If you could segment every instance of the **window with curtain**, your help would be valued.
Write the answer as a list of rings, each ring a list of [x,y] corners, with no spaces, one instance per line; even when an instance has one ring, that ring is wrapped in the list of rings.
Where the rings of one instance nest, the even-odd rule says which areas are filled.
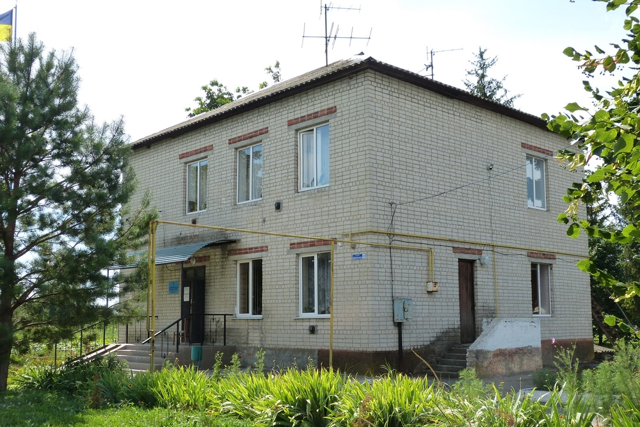
[[[187,165],[187,205],[186,209],[188,213],[206,210],[207,204],[207,184],[208,160],[202,160]]]
[[[547,264],[541,264],[533,263],[531,266],[531,278],[532,300],[532,313],[535,315],[551,315],[551,311],[550,276],[551,266]]]
[[[331,254],[327,252],[300,256],[300,315],[303,317],[321,316],[330,314],[330,292],[331,280],[330,276],[331,268]]]
[[[330,141],[329,130],[329,125],[325,124],[300,132],[299,137],[299,187],[301,191],[330,185],[330,169],[329,146]]]
[[[531,156],[526,156],[527,193],[528,197],[528,206],[532,208],[546,209],[545,168],[545,160]]]
[[[237,302],[238,312],[238,317],[262,316],[262,260],[258,259],[244,262],[238,262],[238,298]]]
[[[259,200],[262,198],[262,177],[263,172],[262,167],[263,163],[263,159],[262,155],[263,151],[262,144],[260,144],[238,150],[238,203]]]

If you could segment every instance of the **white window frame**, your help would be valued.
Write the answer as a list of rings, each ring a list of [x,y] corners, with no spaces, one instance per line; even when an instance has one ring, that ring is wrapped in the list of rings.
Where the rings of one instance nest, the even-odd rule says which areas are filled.
[[[527,185],[527,203],[529,208],[541,210],[547,210],[546,201],[547,186],[546,183],[546,161],[541,158],[527,154],[526,157],[527,181],[530,178],[528,178],[530,167],[532,174],[532,198],[529,197],[529,188]],[[536,161],[540,161],[543,166],[541,173],[541,178],[543,190],[543,194],[541,199],[545,206],[535,206],[536,200],[536,181],[533,177],[534,169]]]
[[[185,209],[187,214],[192,214],[200,212],[206,211],[207,207],[201,208],[204,202],[205,205],[207,196],[208,195],[204,194],[205,200],[200,200],[201,174],[201,168],[204,162],[207,166],[207,181],[208,179],[208,159],[200,159],[200,160],[188,163],[187,162],[186,169],[186,202]],[[197,179],[198,181],[196,187],[196,210],[190,211],[189,208],[189,170],[193,165],[197,165]],[[208,193],[208,185],[206,190]]]
[[[255,258],[249,260],[237,261],[237,294],[236,317],[242,319],[263,319],[263,314],[256,314],[252,313],[253,308],[254,294],[254,261],[263,260],[260,258]],[[241,278],[240,269],[242,264],[249,264],[249,271],[248,288],[249,298],[248,309],[249,313],[240,313],[240,298],[241,284],[240,282]]]
[[[262,187],[260,192],[261,196],[258,198],[250,198],[253,193],[253,151],[255,147],[260,146],[262,147],[262,153],[264,153],[264,148],[262,142],[246,147],[238,148],[236,157],[237,163],[237,189],[236,193],[237,200],[237,204],[241,204],[253,202],[257,201],[262,200]],[[247,148],[251,148],[249,167],[250,165],[249,174],[249,199],[245,201],[239,201],[240,191],[240,152],[247,149]],[[264,160],[263,165],[264,167]]]
[[[539,308],[541,305],[543,291],[543,287],[547,294],[548,299],[549,303],[549,313],[531,313],[535,317],[550,317],[552,314],[552,297],[551,293],[552,269],[552,264],[535,263],[531,263],[531,267],[532,271],[535,265],[537,270],[537,274],[538,306]],[[548,283],[544,284],[541,278],[542,277],[541,272],[542,267],[547,269]],[[533,300],[532,302],[532,312],[533,310]]]
[[[326,314],[318,314],[318,264],[318,255],[331,252],[317,252],[315,253],[307,253],[299,255],[299,317],[304,318],[330,318],[330,313]],[[305,313],[303,310],[303,258],[314,258],[314,313]],[[330,299],[329,301],[329,310],[332,309]],[[329,258],[329,263],[331,263],[331,258]],[[329,287],[332,285],[329,281]]]
[[[317,166],[318,162],[317,151],[318,142],[317,137],[317,130],[322,127],[328,127],[329,131],[329,139],[328,150],[330,150],[331,144],[331,133],[329,123],[324,123],[306,129],[300,130],[298,134],[298,185],[299,191],[305,191],[328,187],[330,184],[331,163],[329,153],[329,164],[328,168],[329,176],[326,184],[321,185],[317,185],[318,179],[318,170]],[[303,156],[302,139],[304,134],[313,133],[314,149],[313,157],[314,173],[314,179],[315,185],[307,187],[303,187],[303,176],[304,172],[303,167]]]

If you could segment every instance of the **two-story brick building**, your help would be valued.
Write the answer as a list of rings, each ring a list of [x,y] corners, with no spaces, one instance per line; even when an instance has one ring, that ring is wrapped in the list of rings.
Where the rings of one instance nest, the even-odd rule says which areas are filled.
[[[278,84],[134,142],[133,166],[139,181],[139,196],[149,188],[162,220],[319,237],[311,240],[160,225],[157,235],[159,257],[157,269],[157,330],[190,313],[230,313],[226,323],[226,339],[246,355],[261,346],[273,353],[311,357],[326,365],[329,342],[329,321],[333,314],[333,351],[335,364],[370,368],[396,359],[402,333],[402,350],[419,349],[428,357],[456,342],[472,342],[481,334],[483,319],[528,319],[538,324],[542,351],[548,364],[554,345],[576,344],[583,359],[593,355],[589,279],[574,266],[588,252],[586,238],[569,239],[555,217],[565,209],[561,195],[581,176],[564,169],[552,156],[568,142],[547,130],[543,120],[370,58],[342,60]],[[206,319],[191,327],[194,341],[214,342],[221,327],[219,319]],[[335,249],[333,307],[330,303],[330,238],[376,243],[381,246],[337,244]],[[393,301],[398,298],[411,299],[411,320],[400,327],[394,322]],[[162,256],[178,252],[187,247],[180,262]]]

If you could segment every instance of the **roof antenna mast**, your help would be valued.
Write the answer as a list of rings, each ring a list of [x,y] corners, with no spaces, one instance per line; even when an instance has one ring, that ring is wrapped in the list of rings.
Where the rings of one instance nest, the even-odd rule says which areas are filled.
[[[361,11],[360,7],[356,8],[352,7],[343,7],[335,6],[331,3],[322,5],[322,0],[320,2],[320,16],[324,13],[325,29],[324,36],[309,36],[305,35],[306,23],[303,27],[302,46],[304,45],[304,38],[321,38],[325,40],[325,57],[326,65],[328,65],[328,46],[333,38],[332,50],[335,45],[336,39],[350,39],[350,46],[353,39],[358,39],[367,40],[367,47],[371,38],[372,28],[368,37],[353,37],[353,27],[350,36],[346,37],[338,37],[339,28],[339,24],[336,28],[335,34],[333,33],[334,23],[332,22],[330,31],[328,27],[328,14],[329,10]]]
[[[463,48],[452,49],[436,51],[433,50],[429,51],[427,46],[427,58],[431,60],[429,64],[425,64],[425,71],[427,71],[431,70],[431,78],[433,81],[434,77],[434,62],[433,58],[435,53],[438,53],[454,51],[463,50]]]

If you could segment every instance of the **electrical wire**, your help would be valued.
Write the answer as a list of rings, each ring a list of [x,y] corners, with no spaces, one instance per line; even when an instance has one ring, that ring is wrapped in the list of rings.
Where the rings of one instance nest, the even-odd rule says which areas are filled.
[[[459,190],[470,186],[478,184],[498,178],[520,169],[526,167],[528,163],[525,163],[520,165],[499,173],[492,175],[488,177],[472,181],[443,191],[438,193],[427,196],[422,198],[411,200],[411,201],[395,203],[398,206],[402,206],[419,202],[442,196]],[[552,158],[557,153],[563,150],[572,146],[574,144],[569,144],[564,147],[560,149],[555,151],[552,155],[540,155],[539,157],[546,159]]]

